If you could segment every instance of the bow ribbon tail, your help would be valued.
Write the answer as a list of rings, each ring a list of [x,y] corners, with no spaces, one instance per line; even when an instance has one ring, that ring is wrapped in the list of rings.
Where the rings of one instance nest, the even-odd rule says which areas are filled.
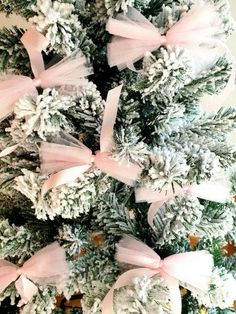
[[[37,286],[23,275],[21,275],[17,281],[16,280],[15,285],[16,289],[20,296],[21,297],[20,306],[29,302],[36,293],[37,295],[38,290]]]
[[[142,170],[142,168],[135,164],[130,163],[125,161],[121,162],[114,160],[111,159],[107,153],[99,153],[99,151],[96,155],[95,161],[95,165],[103,172],[112,177],[128,185],[133,186],[138,179],[140,174]]]
[[[48,40],[40,33],[34,29],[33,28],[29,28],[24,34],[21,38],[21,41],[26,49],[30,59],[31,67],[32,70],[35,77],[38,77],[41,72],[44,71],[44,63],[43,58],[41,52],[47,48],[48,44]]]
[[[171,303],[171,313],[176,314],[181,314],[182,312],[182,306],[181,293],[179,287],[179,281],[176,279],[170,276],[164,272],[161,272],[161,274],[164,279],[167,286],[169,290],[170,299]]]
[[[92,154],[91,150],[71,136],[64,134],[60,134],[63,136],[55,139],[56,143],[42,142],[39,153],[41,162],[41,169],[42,173],[47,174],[53,174],[44,182],[41,193],[43,197],[46,193],[51,189],[59,186],[73,181],[79,177],[91,167],[91,162]]]
[[[175,24],[171,27],[166,36],[167,38],[168,44],[172,45],[193,46],[198,46],[202,43],[211,43],[219,32],[221,26],[215,10],[213,6],[203,1],[199,1],[197,4],[193,5],[189,11]]]
[[[93,73],[91,68],[88,67],[86,58],[82,54],[80,50],[77,50],[69,56],[63,59],[58,63],[44,71],[40,73],[40,74],[37,78],[40,82],[40,86],[43,88],[50,88],[60,86],[72,86],[81,87],[87,83],[85,77]]]
[[[109,291],[103,300],[101,306],[102,314],[109,314],[113,313],[113,298],[114,292],[115,290],[131,284],[134,278],[139,277],[145,276],[148,278],[154,277],[153,276],[158,273],[157,271],[145,268],[136,268],[138,269],[133,269],[126,272],[119,276],[117,280],[110,290]]]
[[[101,153],[110,151],[113,145],[113,131],[116,119],[118,108],[119,101],[122,88],[123,84],[113,89],[108,92],[107,98],[104,111],[103,120],[100,137],[100,149]]]
[[[154,229],[154,223],[153,225],[154,218],[159,209],[164,205],[165,201],[165,200],[163,201],[158,201],[151,204],[148,210],[147,219],[149,224],[152,229]]]
[[[90,164],[87,165],[77,166],[66,169],[60,171],[55,174],[50,175],[49,177],[44,183],[41,190],[41,195],[43,196],[50,190],[59,186],[72,182],[77,179],[88,170],[91,166]]]

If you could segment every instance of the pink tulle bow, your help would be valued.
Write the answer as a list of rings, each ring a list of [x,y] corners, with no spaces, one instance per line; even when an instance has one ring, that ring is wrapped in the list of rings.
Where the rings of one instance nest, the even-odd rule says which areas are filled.
[[[5,260],[0,260],[0,290],[1,294],[12,282],[15,282],[15,287],[21,298],[21,304],[25,304],[29,302],[36,293],[37,293],[38,289],[36,285],[37,284],[41,286],[46,285],[56,286],[58,289],[62,289],[65,284],[69,274],[69,269],[68,264],[66,260],[65,250],[57,243],[59,242],[54,242],[35,253],[31,258],[24,263],[22,267],[19,267]]]
[[[178,45],[190,47],[200,47],[201,44],[210,44],[215,41],[214,38],[217,34],[219,27],[219,21],[216,16],[214,9],[209,3],[200,0],[197,4],[193,5],[191,9],[175,24],[170,28],[166,35],[161,35],[158,29],[138,11],[133,8],[129,8],[127,14],[119,14],[114,18],[109,18],[106,28],[109,33],[113,35],[111,43],[108,46],[108,62],[110,66],[118,66],[119,70],[131,65],[132,68],[133,63],[141,59],[147,51],[153,52],[163,45]]]
[[[190,291],[194,290],[207,291],[213,266],[213,256],[206,251],[199,251],[183,253],[172,255],[162,260],[159,255],[145,244],[129,236],[124,236],[117,246],[116,261],[141,267],[133,269],[127,271],[120,276],[105,297],[102,303],[102,314],[109,314],[113,313],[113,298],[114,290],[132,284],[133,278],[146,276],[145,277],[150,278],[160,273],[163,278],[169,289],[172,309],[172,313],[177,314],[181,314],[181,296],[179,288],[179,283],[188,285]]]
[[[116,179],[129,185],[133,185],[137,179],[142,169],[137,165],[125,161],[120,162],[110,158],[109,153],[113,145],[113,130],[116,118],[120,94],[121,93],[122,85],[109,91],[105,107],[101,132],[100,139],[100,151],[93,154],[91,150],[71,136],[69,135],[65,135],[57,140],[57,143],[42,143],[40,150],[41,166],[42,172],[46,174],[52,174],[44,183],[42,189],[42,196],[51,189],[70,182],[80,177],[85,172],[94,165],[103,172]]]
[[[0,112],[0,119],[4,119],[14,111],[14,106],[17,100],[27,94],[33,96],[37,95],[37,87],[47,88],[67,85],[80,86],[86,82],[85,77],[91,74],[91,70],[86,67],[86,59],[79,51],[75,51],[71,56],[65,58],[55,65],[46,70],[45,71],[43,59],[41,52],[46,49],[48,43],[46,38],[37,31],[30,28],[26,32],[22,37],[21,40],[29,55],[32,71],[35,77],[33,80],[29,77],[18,75],[4,76],[0,78],[0,101],[1,105]]]
[[[222,176],[202,183],[198,185],[185,185],[182,187],[179,185],[175,184],[173,188],[164,191],[154,191],[148,188],[142,187],[135,189],[136,202],[145,202],[152,203],[148,211],[148,221],[149,225],[153,228],[154,227],[153,222],[155,216],[158,210],[164,203],[173,198],[180,195],[185,193],[189,193],[196,197],[207,200],[220,203],[225,203],[229,199],[232,185],[226,177],[226,174],[222,175]]]

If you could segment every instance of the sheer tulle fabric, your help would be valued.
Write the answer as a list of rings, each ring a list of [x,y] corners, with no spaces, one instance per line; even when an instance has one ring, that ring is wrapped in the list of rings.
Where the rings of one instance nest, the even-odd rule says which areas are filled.
[[[86,58],[82,55],[80,51],[76,51],[69,56],[63,59],[58,63],[46,70],[40,73],[37,78],[40,82],[40,86],[43,88],[62,86],[68,85],[79,86],[85,85],[88,81],[84,78],[92,73],[92,69],[87,66]]]
[[[63,136],[67,136],[67,140],[69,136],[61,132],[61,144],[45,142],[41,143],[40,153],[41,165],[41,169],[43,174],[48,174],[60,171],[66,168],[70,168],[83,165],[88,163],[91,164],[92,151],[88,149],[85,145],[78,141],[76,145],[73,143],[76,139],[70,136],[71,142],[66,141],[66,145]]]
[[[125,263],[138,266],[141,267],[147,267],[151,269],[156,269],[160,267],[160,263],[161,259],[160,258],[153,250],[143,243],[138,241],[130,236],[126,236],[118,243],[117,248],[116,260],[121,263]],[[142,254],[139,253],[142,252]]]
[[[42,286],[49,285],[55,286],[60,290],[63,288],[69,275],[69,269],[68,265],[66,261],[66,257],[64,249],[56,242],[51,244],[40,250],[20,267],[17,266],[9,262],[4,260],[0,260],[0,292],[2,292],[13,282],[15,282],[15,286],[17,291],[21,297],[21,304],[28,303],[37,292],[39,290],[35,284],[38,284]]]
[[[127,15],[119,14],[114,18],[110,18],[106,28],[109,33],[113,35],[111,42],[108,46],[108,62],[110,66],[117,66],[120,70],[141,59],[147,51],[151,52],[158,49],[162,45],[179,45],[189,47],[199,47],[203,44],[208,45],[208,46],[214,44],[220,28],[220,25],[213,7],[203,1],[200,1],[195,5],[175,24],[171,28],[166,35],[161,35],[156,27],[138,11],[133,8],[129,8]]]
[[[24,76],[11,76],[13,77],[6,76],[1,78],[0,83],[0,102],[1,106],[0,111],[0,119],[4,119],[14,111],[14,107],[17,100],[26,95],[30,95],[36,97],[37,93],[37,87],[47,88],[50,87],[56,87],[68,85],[72,85],[77,87],[87,83],[85,77],[92,73],[91,69],[87,67],[86,60],[84,56],[79,51],[75,51],[71,56],[65,58],[57,64],[46,70],[45,69],[41,51],[46,49],[47,43],[46,38],[35,30],[29,29],[22,37],[21,39],[29,55],[31,63],[31,67],[35,77],[34,79]]]

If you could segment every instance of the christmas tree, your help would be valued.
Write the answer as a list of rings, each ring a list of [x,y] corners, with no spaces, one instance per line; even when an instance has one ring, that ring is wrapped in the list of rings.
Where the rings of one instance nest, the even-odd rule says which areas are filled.
[[[230,143],[230,134],[236,126],[236,109],[220,104],[221,99],[235,84],[235,62],[225,43],[235,28],[227,0],[4,0],[0,0],[0,10],[6,14],[16,13],[25,18],[31,26],[26,30],[16,27],[0,30],[0,67],[1,71],[0,92],[1,107],[0,142],[1,155],[0,192],[0,313],[43,314],[57,313],[126,314],[173,314],[227,314],[235,312],[234,305],[236,298],[236,209],[233,197],[236,191],[235,178],[236,147]],[[207,94],[214,102],[209,113],[204,110],[203,99]],[[66,301],[81,300],[82,309]]]

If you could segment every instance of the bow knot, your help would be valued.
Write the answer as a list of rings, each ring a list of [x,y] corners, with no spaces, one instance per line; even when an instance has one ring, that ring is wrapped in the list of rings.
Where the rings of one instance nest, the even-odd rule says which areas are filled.
[[[94,164],[96,159],[96,156],[97,152],[96,154],[92,154],[91,157],[90,161],[93,165]]]
[[[163,36],[161,36],[160,43],[161,47],[163,45],[167,45],[167,38],[164,34]]]
[[[159,267],[158,268],[160,272],[164,267],[164,262],[165,261],[161,260],[159,262]]]
[[[20,268],[17,269],[16,272],[18,276],[19,276],[23,275],[23,271],[21,266]]]
[[[42,80],[39,78],[35,78],[34,80],[33,78],[33,83],[35,87],[40,87],[42,84]]]
[[[109,91],[106,101],[100,138],[100,150],[93,154],[91,150],[83,144],[71,136],[62,134],[64,138],[59,138],[60,144],[52,143],[42,143],[40,150],[41,168],[44,173],[51,174],[48,179],[44,183],[42,189],[42,196],[51,189],[70,182],[77,179],[90,168],[92,164],[93,164],[104,173],[128,185],[132,186],[137,179],[142,169],[138,165],[130,163],[127,161],[120,162],[112,159],[109,154],[113,144],[113,132],[122,85]]]

